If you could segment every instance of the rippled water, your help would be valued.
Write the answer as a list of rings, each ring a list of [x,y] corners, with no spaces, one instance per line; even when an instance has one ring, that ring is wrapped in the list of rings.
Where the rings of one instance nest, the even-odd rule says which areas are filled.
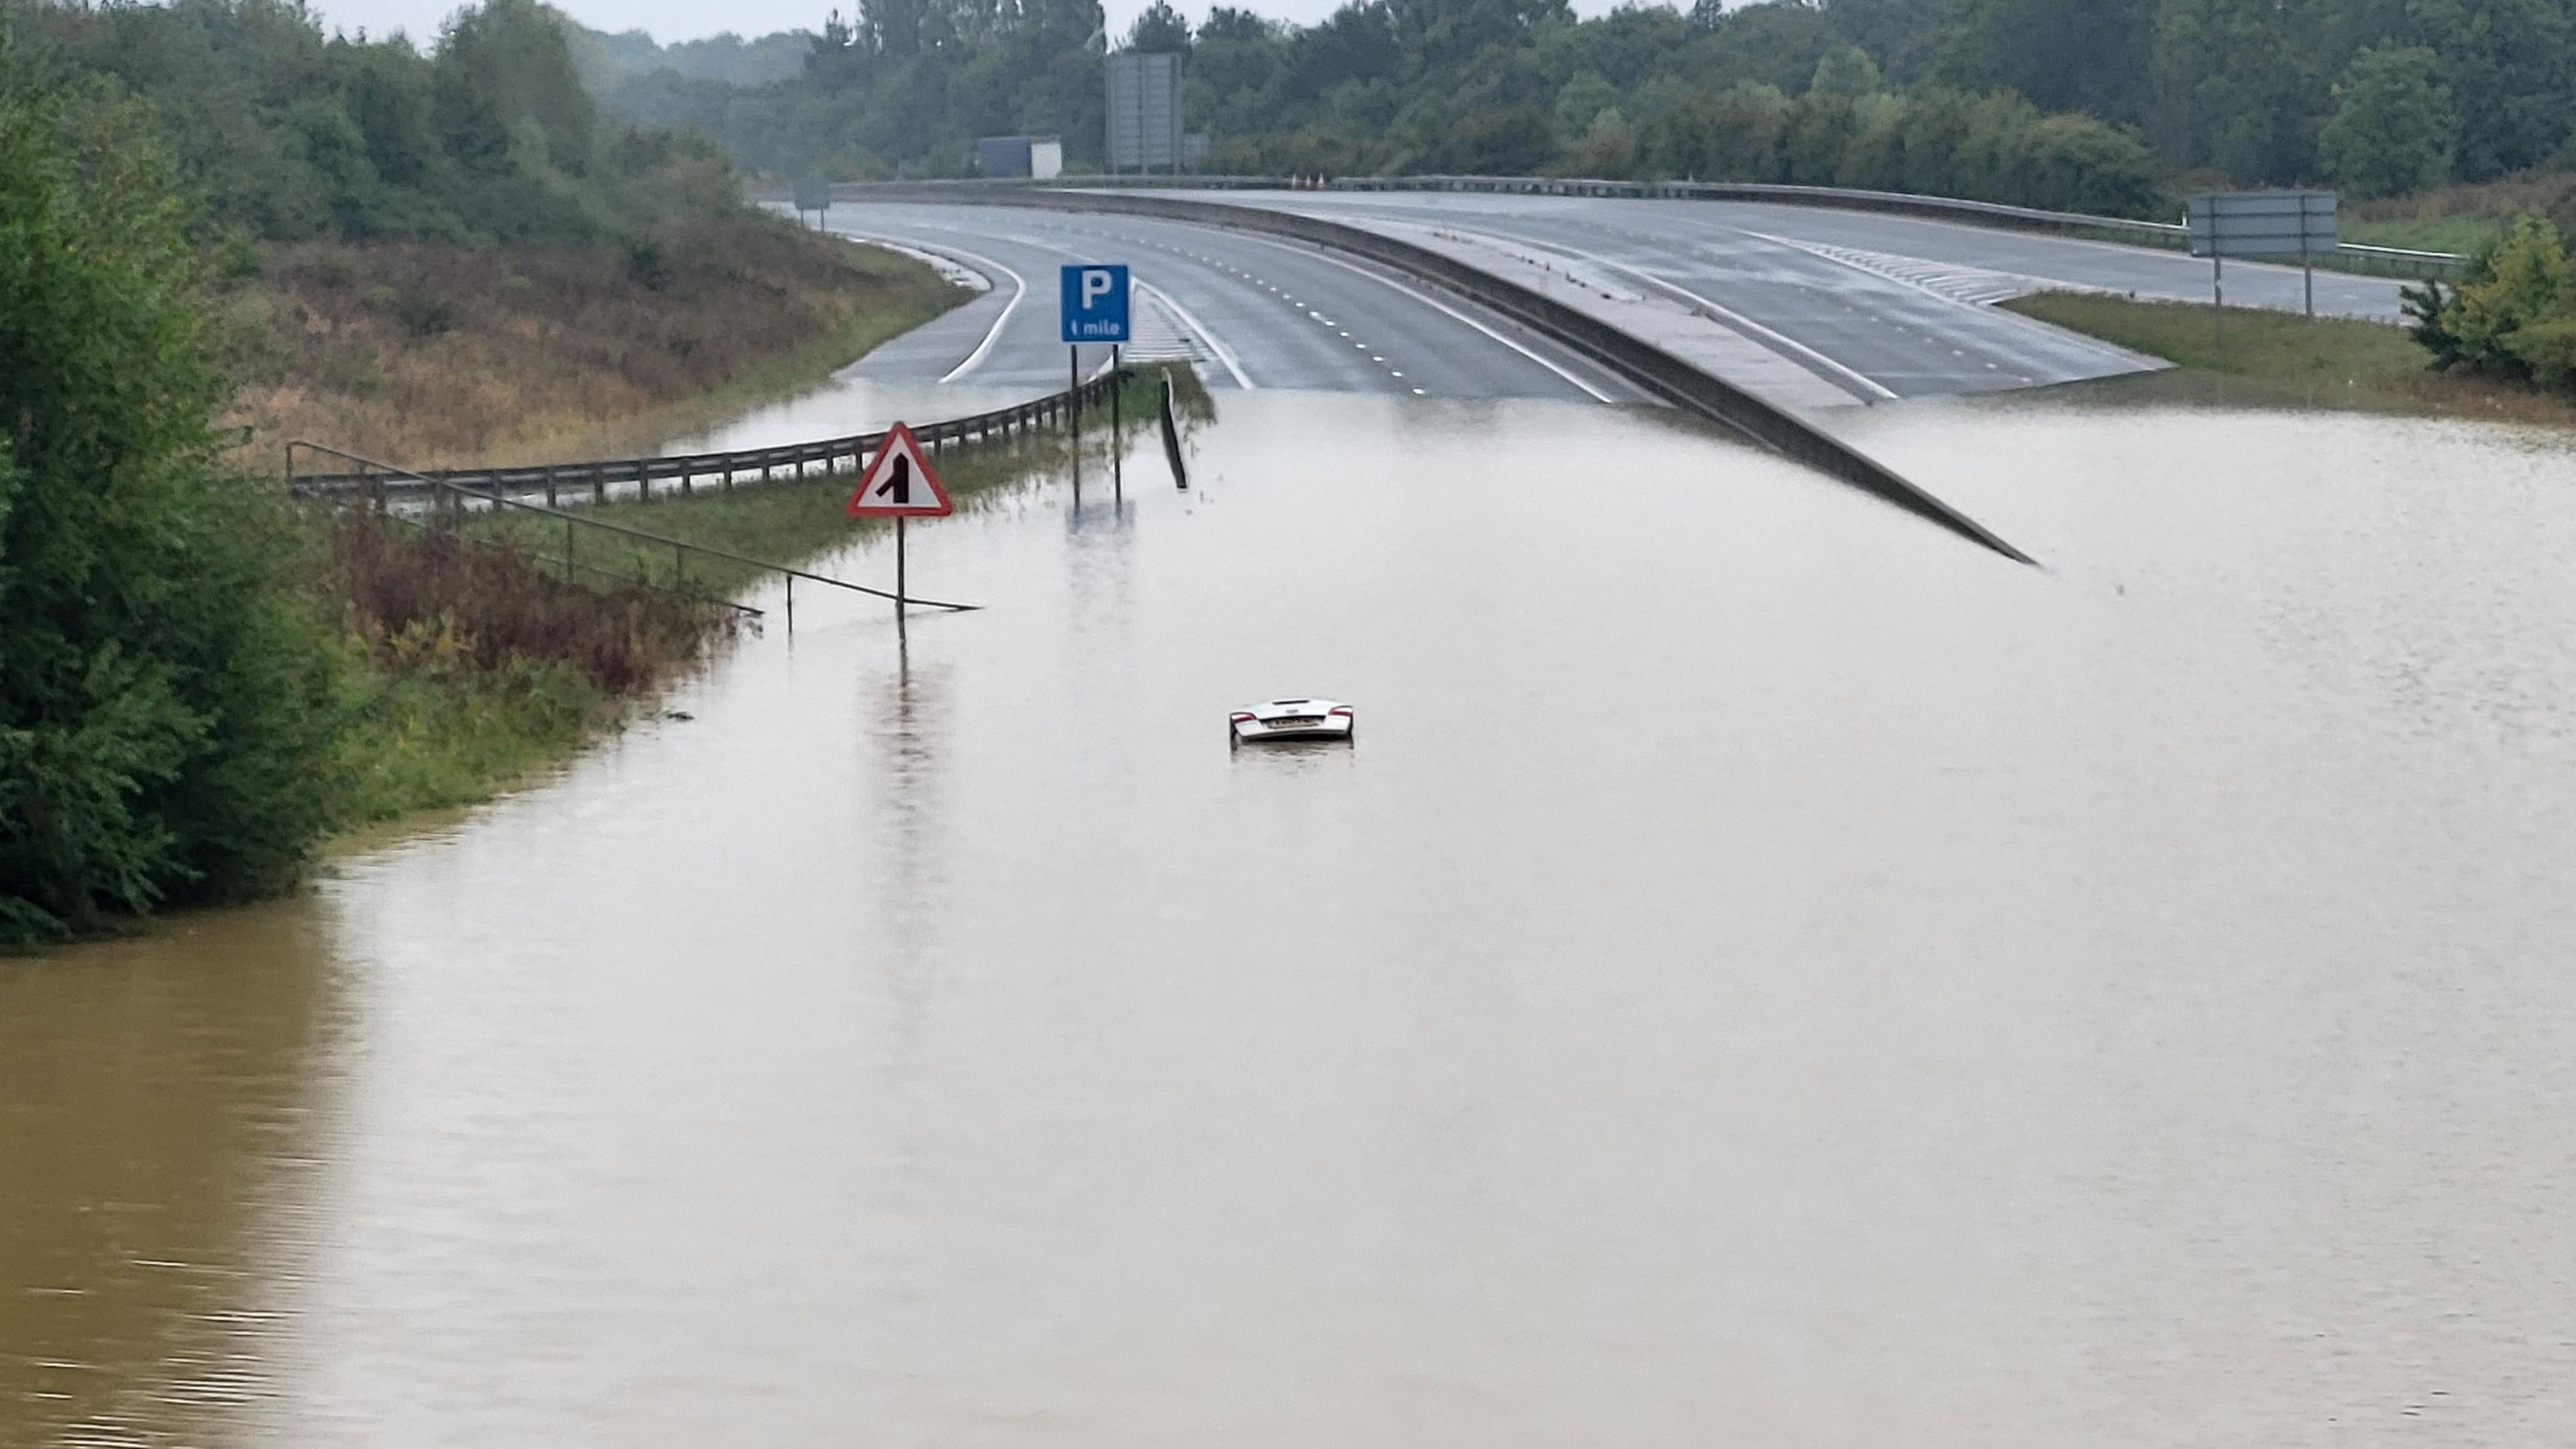
[[[912,627],[830,600],[743,646],[671,701],[694,719],[639,725],[541,788],[343,863],[315,898],[0,973],[0,1441],[1031,1445],[2229,1445],[2548,1442],[2576,1435],[2576,978],[2576,467],[2555,438],[2402,418],[2094,406],[2082,394],[1883,410],[1845,423],[2051,566],[2018,570],[1881,506],[1647,414],[1258,394],[1226,398],[1185,496],[1140,452],[1123,509],[1052,485],[914,534],[913,583],[993,607]],[[1358,703],[1358,746],[1229,755],[1223,713],[1246,699],[1308,690]]]

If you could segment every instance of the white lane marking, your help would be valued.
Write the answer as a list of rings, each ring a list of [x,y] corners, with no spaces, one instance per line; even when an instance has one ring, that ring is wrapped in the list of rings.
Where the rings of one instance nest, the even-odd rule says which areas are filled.
[[[1812,370],[1819,370],[1866,397],[1881,401],[1895,400],[1899,395],[1874,379],[1800,341],[1712,301],[1698,293],[1641,272],[1631,272],[1641,280],[1678,293],[1719,320],[1751,334],[1807,361]]]
[[[949,254],[968,263],[993,269],[1008,277],[1015,287],[1014,293],[979,344],[960,364],[937,380],[943,383],[955,381],[985,361],[997,343],[1005,326],[1029,291],[1026,281],[1015,270],[991,258],[950,246],[923,242],[914,244]],[[879,239],[869,236],[861,239],[874,241]],[[855,237],[859,233],[841,233]]]
[[[1740,234],[1775,242],[1865,274],[1889,280],[1955,306],[1968,307],[1985,315],[2003,317],[2086,351],[2131,366],[2139,365],[2140,357],[2085,335],[2058,328],[2006,309],[1978,305],[1925,284],[1918,279],[1882,271],[1819,244],[1760,232],[1744,231]],[[2027,280],[2046,284],[2043,289],[2052,288],[2119,296],[2112,288],[2031,276]],[[2116,244],[2080,242],[2051,237],[2047,240],[2073,245],[2116,247]],[[1928,340],[1933,334],[1920,334]]]
[[[1243,370],[1236,355],[1213,331],[1163,290],[1150,284],[1139,281],[1133,284],[1160,303],[1195,334],[1242,390],[1256,390],[1256,385]]]
[[[1140,280],[1133,280],[1130,285],[1148,293],[1163,305],[1199,338],[1240,388],[1247,391],[1257,390],[1257,386],[1243,370],[1237,356],[1210,328],[1163,290]],[[974,365],[998,336],[1001,322],[997,321],[994,329],[976,355],[960,366],[958,373]],[[1012,272],[1013,280],[1021,285],[1021,297],[1026,294],[1026,283]],[[1064,247],[1049,247],[1063,255],[1076,255]],[[1011,305],[1015,308],[1020,298],[1015,296]]]
[[[1263,237],[1247,235],[1244,239],[1322,261],[1369,279],[1436,310],[1510,348],[1562,378],[1599,402],[1611,405],[1615,399],[1578,375],[1473,317],[1415,289],[1326,253],[1298,248]]]
[[[1729,309],[1690,289],[1627,264],[1592,253],[1525,238],[1507,238],[1512,245],[1540,247],[1598,265],[1653,288],[1728,325],[1768,343],[1841,386],[1865,398],[1880,401],[1896,400],[1899,395],[1879,382],[1808,345]]]

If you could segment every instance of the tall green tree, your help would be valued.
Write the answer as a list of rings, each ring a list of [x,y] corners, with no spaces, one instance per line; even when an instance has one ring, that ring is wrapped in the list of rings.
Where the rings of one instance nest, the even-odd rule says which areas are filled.
[[[2440,59],[2427,48],[2391,45],[2368,49],[2357,56],[2336,88],[2336,108],[2320,135],[2320,154],[2329,175],[2357,198],[2387,196],[2429,188],[2446,178],[2457,121],[2449,89],[2441,83]]]
[[[2463,180],[2482,181],[2543,163],[2567,138],[2576,101],[2576,55],[2570,54],[2576,35],[2565,0],[2409,0],[2408,17],[2421,42],[2441,59],[2443,78],[2455,101],[2457,125],[2452,144],[2457,172]]]
[[[2282,0],[2162,0],[2153,41],[2154,131],[2167,156],[2180,166],[2211,166],[2245,182],[2292,183],[2313,170],[2312,118],[2322,112],[2325,89],[2306,30],[2312,9]]]
[[[1188,22],[1165,0],[1154,0],[1132,23],[1127,35],[1124,50],[1142,53],[1186,53],[1190,48],[1192,36]]]
[[[486,0],[478,7],[460,11],[446,24],[435,60],[437,108],[457,150],[483,158],[508,150],[510,130],[529,125],[543,142],[546,162],[565,174],[579,176],[591,169],[596,138],[595,104],[580,80],[566,34],[556,13],[532,0]]]
[[[327,762],[337,726],[330,638],[295,589],[296,532],[258,487],[220,471],[209,420],[227,396],[197,296],[198,261],[178,199],[139,110],[84,110],[76,126],[60,107],[0,78],[0,946],[23,947],[88,932],[163,904],[240,900],[292,880],[333,809]]]
[[[1883,82],[1880,69],[1863,49],[1848,45],[1827,54],[1819,63],[1809,85],[1809,92],[1852,98],[1871,94],[1881,89]]]
[[[1947,34],[1945,69],[1954,80],[1977,89],[2008,88],[2046,110],[2081,111],[2122,123],[2144,122],[2151,99],[2152,47],[2157,6],[2154,0],[2091,0],[2073,5],[2064,0],[1971,0]]]

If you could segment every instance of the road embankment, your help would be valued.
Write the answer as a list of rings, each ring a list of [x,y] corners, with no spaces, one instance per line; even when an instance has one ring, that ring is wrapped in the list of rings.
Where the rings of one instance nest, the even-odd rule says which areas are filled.
[[[221,296],[239,388],[227,424],[248,429],[248,465],[269,469],[284,438],[305,437],[420,468],[498,460],[560,461],[640,450],[762,401],[794,392],[972,296],[912,257],[799,231],[779,218],[746,213],[696,255],[670,255],[654,247],[508,248],[416,243],[307,243],[271,248],[257,273]]]
[[[2209,306],[2066,292],[2043,292],[2001,304],[2012,311],[2175,363],[2180,372],[2092,385],[2117,387],[2168,387],[2224,382],[2246,401],[2273,400],[2300,406],[2365,408],[2576,428],[2576,405],[2491,379],[2433,372],[2426,352],[2400,327],[2355,319],[2309,317],[2268,310],[2227,308],[2221,325]]]

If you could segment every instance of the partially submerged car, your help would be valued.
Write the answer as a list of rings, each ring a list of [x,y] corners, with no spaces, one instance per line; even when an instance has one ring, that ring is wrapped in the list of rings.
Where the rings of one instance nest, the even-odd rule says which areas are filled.
[[[1333,700],[1305,698],[1276,700],[1239,709],[1230,715],[1229,734],[1231,745],[1304,740],[1349,740],[1355,738],[1355,717],[1351,707]]]

